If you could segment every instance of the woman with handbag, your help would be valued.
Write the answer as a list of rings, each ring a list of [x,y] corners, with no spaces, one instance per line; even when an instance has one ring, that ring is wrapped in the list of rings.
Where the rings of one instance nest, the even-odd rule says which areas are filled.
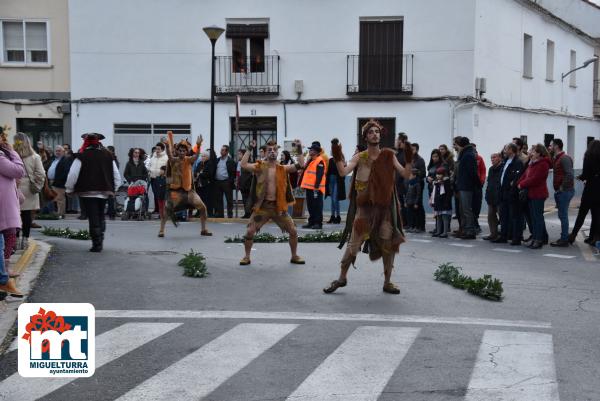
[[[15,134],[14,141],[14,149],[22,159],[25,168],[26,176],[21,179],[18,186],[26,199],[21,205],[22,234],[19,245],[20,249],[26,249],[28,245],[28,241],[32,222],[32,213],[40,208],[40,198],[39,193],[43,190],[46,183],[46,175],[41,158],[34,150],[27,135],[19,132]]]
[[[2,294],[8,294],[19,297],[24,296],[16,287],[14,278],[17,274],[11,274],[8,268],[8,260],[12,253],[14,246],[16,229],[21,228],[21,220],[19,214],[19,192],[17,188],[16,181],[25,175],[23,163],[16,152],[12,150],[6,139],[6,134],[0,127],[0,206],[0,246],[2,253],[0,256],[0,299]]]
[[[545,223],[543,214],[544,210],[544,202],[548,197],[547,180],[548,174],[552,164],[546,147],[541,144],[536,144],[532,150],[530,163],[522,176],[519,180],[517,185],[519,189],[519,197],[526,197],[528,201],[528,207],[531,215],[532,225],[533,242],[528,247],[532,249],[537,249],[542,248],[544,241],[544,234],[546,231]]]

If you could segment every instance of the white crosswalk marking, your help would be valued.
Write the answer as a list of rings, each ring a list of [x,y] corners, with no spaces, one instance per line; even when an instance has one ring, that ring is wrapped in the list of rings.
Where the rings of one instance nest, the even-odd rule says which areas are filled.
[[[494,248],[491,250],[496,251],[510,253],[519,253],[523,251],[519,249],[518,249],[500,248]]]
[[[470,244],[453,243],[451,243],[448,245],[458,247],[471,248],[475,246],[476,245]]]
[[[182,323],[128,323],[100,335],[96,339],[96,374],[98,368],[114,360],[152,340],[178,327]],[[35,400],[46,395],[71,382],[77,378],[24,378],[16,373],[0,383],[0,400],[17,400],[22,401]]]
[[[576,258],[576,256],[572,255],[553,254],[551,254],[550,252],[549,254],[545,254],[542,256],[549,257],[564,259],[569,259]]]
[[[486,330],[483,337],[469,385],[465,401],[486,401],[507,400],[530,401],[559,401],[553,353],[553,343],[551,334],[527,332],[519,332]]]
[[[359,328],[305,380],[287,400],[291,401],[306,400],[313,400],[326,401],[330,400],[359,401],[377,400],[388,381],[419,333],[420,329],[416,328],[382,327],[365,326]]]
[[[296,324],[240,324],[229,331],[146,381],[121,397],[118,401],[133,400],[197,400],[207,395],[232,376],[296,328]]]

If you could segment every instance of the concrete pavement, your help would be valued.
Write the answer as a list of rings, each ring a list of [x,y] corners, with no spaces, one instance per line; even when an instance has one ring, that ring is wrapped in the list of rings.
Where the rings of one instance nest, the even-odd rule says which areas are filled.
[[[55,249],[42,271],[30,298],[31,302],[91,302],[97,310],[97,353],[109,355],[91,379],[76,379],[66,386],[38,385],[31,391],[28,380],[16,378],[16,352],[10,350],[0,360],[0,395],[16,394],[18,399],[78,399],[84,392],[88,399],[147,399],[169,383],[178,384],[170,394],[171,399],[189,399],[188,395],[212,400],[319,399],[440,400],[508,399],[555,400],[600,400],[596,379],[600,373],[600,351],[596,332],[600,319],[600,297],[597,291],[600,274],[598,260],[589,261],[578,247],[535,250],[485,242],[435,239],[427,235],[410,235],[397,258],[394,279],[403,291],[398,297],[382,293],[382,263],[373,263],[360,254],[356,269],[350,272],[348,286],[329,296],[320,290],[336,277],[342,252],[333,244],[300,244],[299,253],[308,260],[304,266],[290,265],[288,244],[255,244],[251,266],[237,265],[243,253],[241,244],[224,244],[222,238],[245,232],[243,223],[210,224],[214,237],[199,237],[199,223],[184,223],[178,228],[167,226],[167,238],[157,239],[158,222],[109,222],[105,253],[87,253],[90,242],[45,238]],[[486,301],[434,281],[432,274],[439,264],[450,261],[462,266],[467,274],[478,277],[489,272],[504,282],[505,298],[500,304]],[[206,280],[183,277],[176,261],[191,248],[205,254],[211,275]],[[72,220],[46,223],[58,227],[84,228],[86,223]],[[555,214],[546,215],[551,238],[556,238],[558,226]],[[239,349],[229,349],[220,344],[243,343]],[[278,233],[276,226],[267,226],[266,231]],[[135,339],[141,333],[148,333],[144,339]],[[391,333],[381,346],[377,339],[384,338]],[[111,346],[122,350],[114,355]]]

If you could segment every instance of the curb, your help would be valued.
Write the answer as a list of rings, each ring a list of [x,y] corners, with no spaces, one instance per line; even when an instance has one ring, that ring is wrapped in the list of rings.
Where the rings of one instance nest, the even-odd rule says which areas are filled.
[[[23,303],[28,302],[29,296],[35,282],[47,258],[52,246],[45,242],[37,240],[30,240],[29,247],[20,257],[14,265],[16,271],[22,274],[17,280],[21,291],[26,295],[22,298],[7,297],[4,301],[0,301],[0,355],[4,354],[10,346],[16,333],[16,321],[18,314],[18,307]]]

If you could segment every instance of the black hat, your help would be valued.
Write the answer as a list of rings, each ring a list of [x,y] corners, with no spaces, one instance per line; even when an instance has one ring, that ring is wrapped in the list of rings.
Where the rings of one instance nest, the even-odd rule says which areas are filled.
[[[314,141],[309,148],[309,150],[313,150],[319,152],[321,152],[321,145],[319,141]]]
[[[82,139],[92,139],[103,140],[105,139],[104,135],[103,135],[99,133],[86,133],[81,136]]]

